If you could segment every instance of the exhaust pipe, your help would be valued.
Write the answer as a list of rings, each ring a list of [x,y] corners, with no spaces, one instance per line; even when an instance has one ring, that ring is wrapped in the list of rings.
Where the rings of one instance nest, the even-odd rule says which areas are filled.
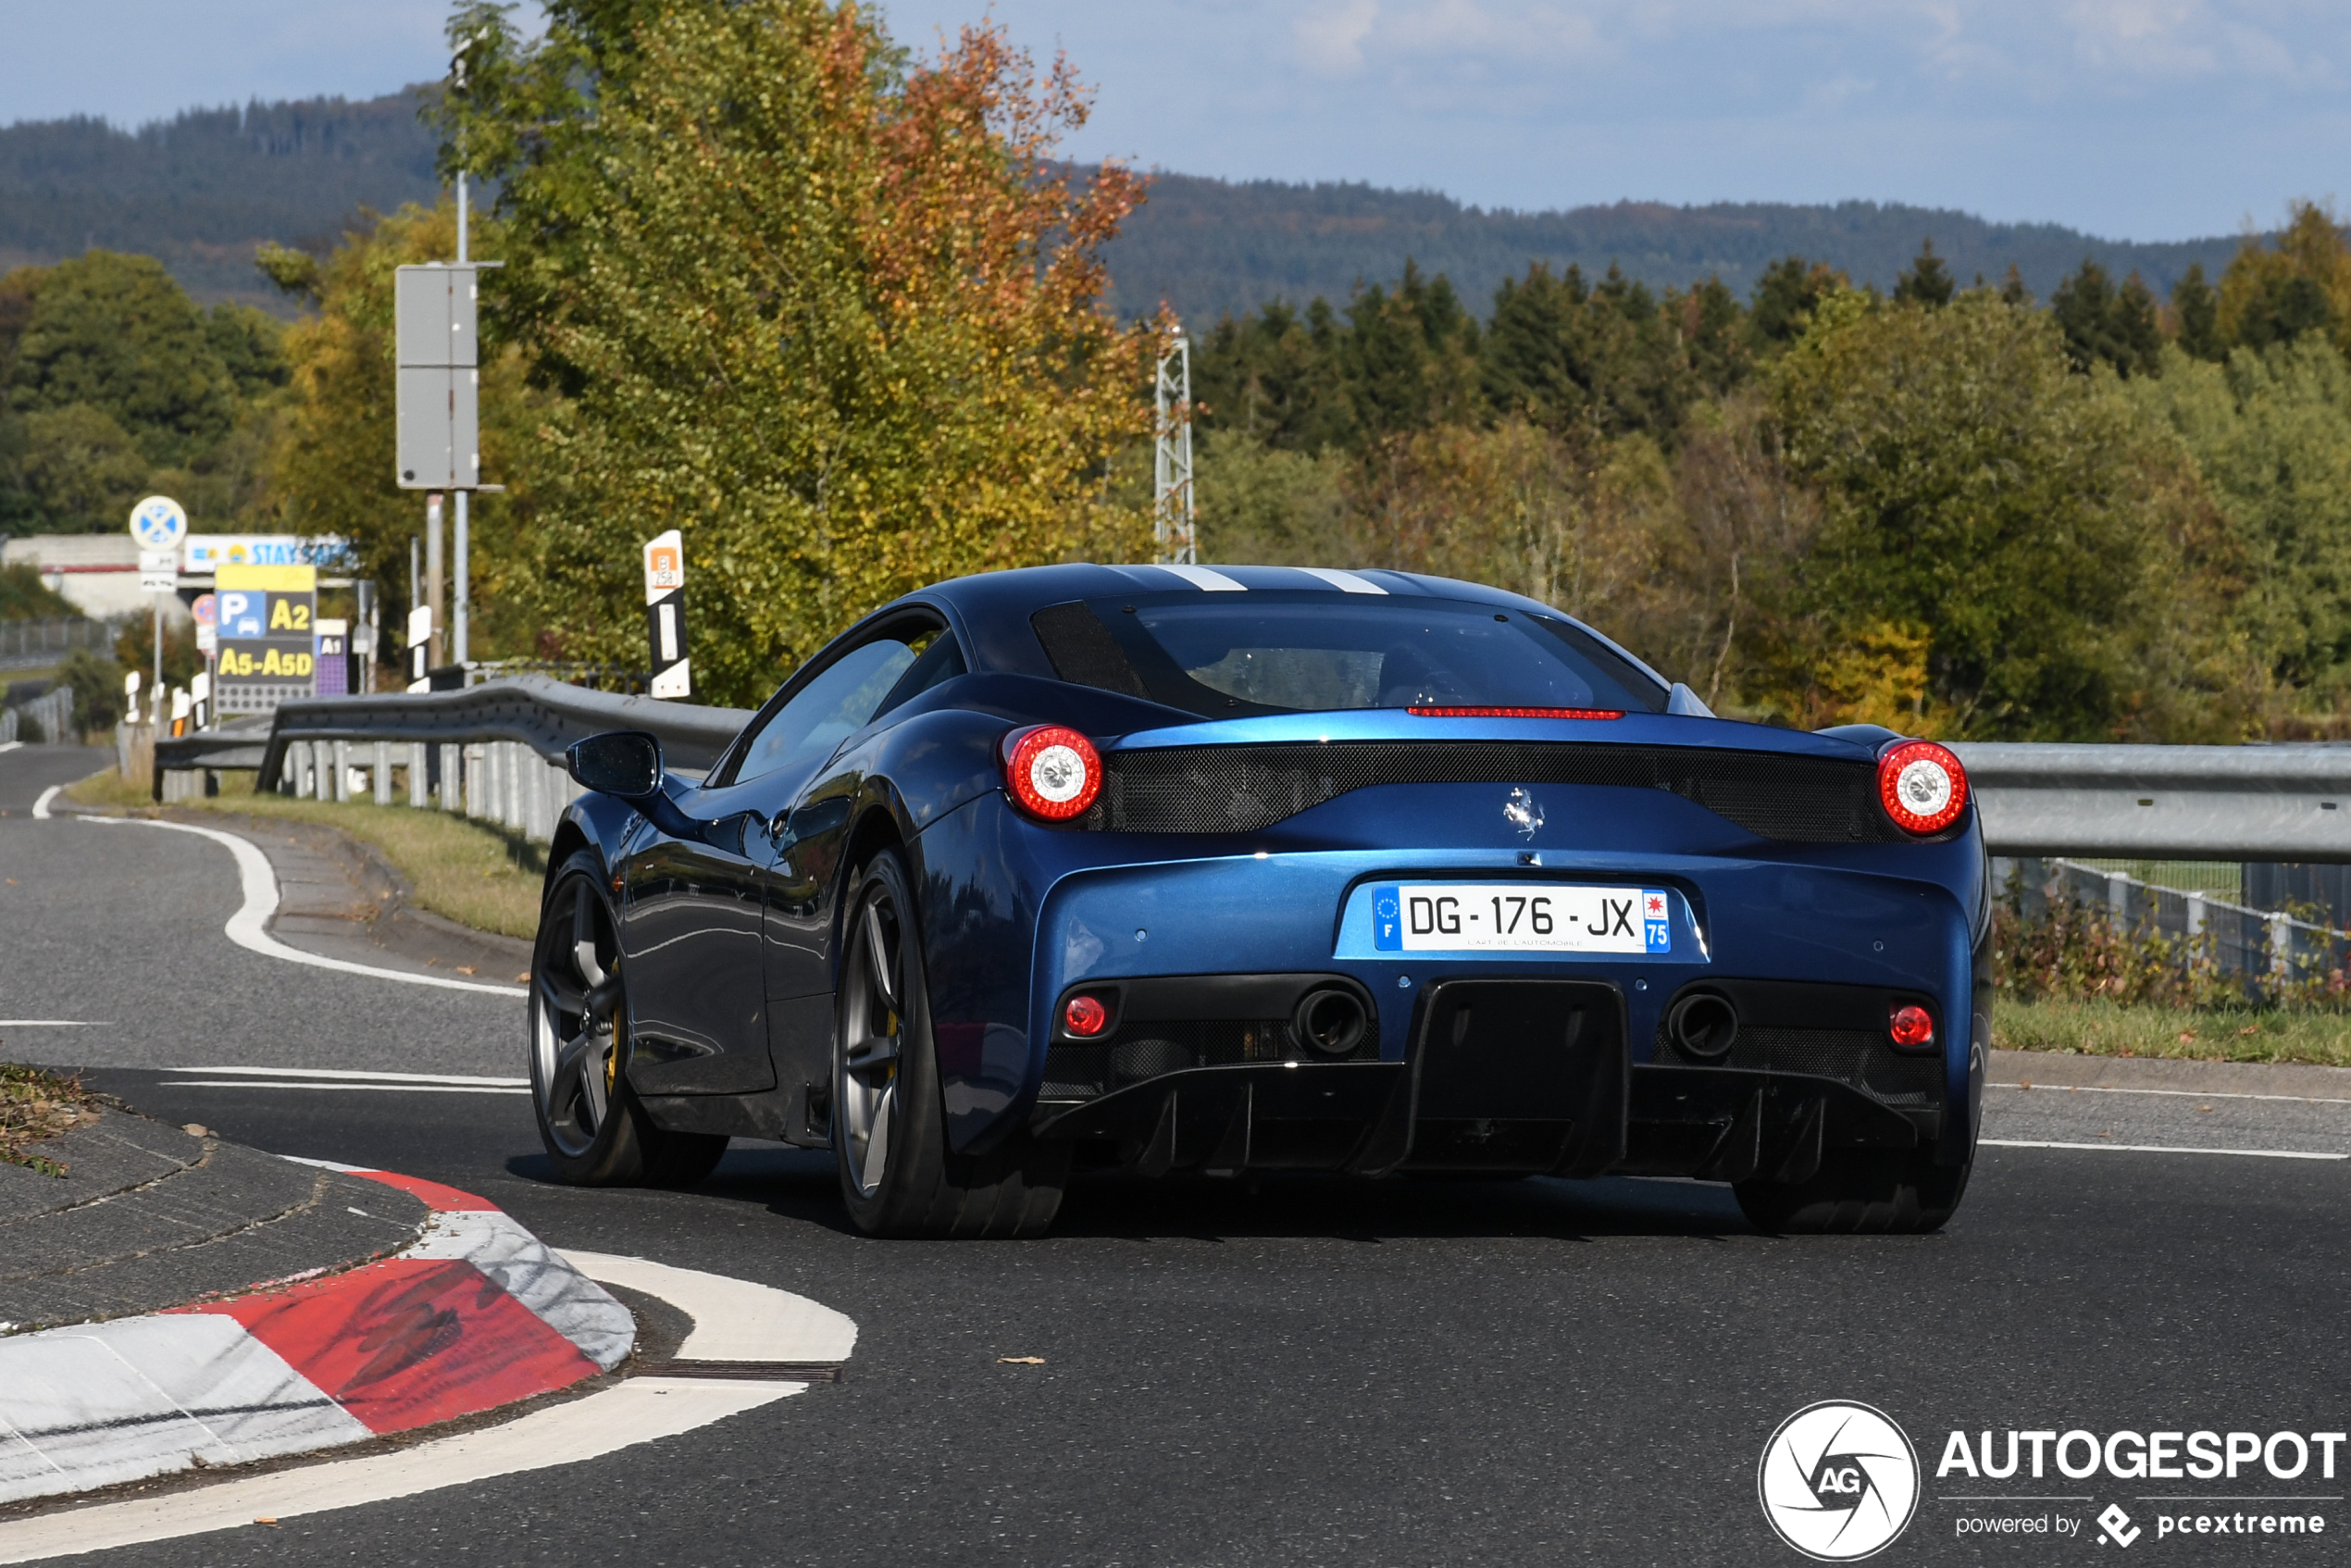
[[[1671,1007],[1666,1019],[1667,1034],[1683,1055],[1698,1062],[1716,1062],[1727,1057],[1737,1036],[1738,1025],[1736,1011],[1727,999],[1713,992],[1698,991],[1683,996]]]
[[[1309,991],[1298,1003],[1291,1021],[1294,1033],[1312,1054],[1337,1060],[1352,1054],[1363,1040],[1371,1026],[1365,1003],[1351,990],[1327,987]]]

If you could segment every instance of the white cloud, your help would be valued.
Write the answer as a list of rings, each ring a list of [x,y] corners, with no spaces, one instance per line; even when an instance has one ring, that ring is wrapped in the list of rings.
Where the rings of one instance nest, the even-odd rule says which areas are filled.
[[[1379,17],[1379,0],[1339,0],[1335,4],[1320,5],[1293,23],[1292,34],[1300,58],[1312,69],[1329,75],[1350,75],[1362,68],[1365,60],[1362,44]]]

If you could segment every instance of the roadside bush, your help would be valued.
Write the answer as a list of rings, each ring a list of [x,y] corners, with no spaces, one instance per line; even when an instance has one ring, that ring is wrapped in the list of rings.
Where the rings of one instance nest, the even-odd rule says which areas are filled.
[[[124,716],[124,701],[121,686],[123,667],[85,648],[71,651],[58,669],[58,681],[70,686],[74,693],[73,722],[80,733],[112,729]]]
[[[2213,935],[2171,936],[2144,922],[2127,927],[2107,906],[2068,895],[2029,899],[2021,876],[2015,873],[1995,909],[1993,937],[1996,991],[2001,1000],[2019,1002],[2102,1001],[2123,1006],[2208,1010],[2279,1009],[2351,1012],[2351,984],[2339,946],[2325,958],[2297,960],[2285,973],[2267,972],[2253,977],[2221,968]]]

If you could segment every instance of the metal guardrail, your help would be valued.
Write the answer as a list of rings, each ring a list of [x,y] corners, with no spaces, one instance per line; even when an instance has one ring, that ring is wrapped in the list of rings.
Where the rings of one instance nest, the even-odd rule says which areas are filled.
[[[2351,862],[2351,745],[2190,746],[1963,742],[1953,746],[1970,771],[1990,852],[2005,856],[2087,856],[2311,863]],[[258,768],[260,788],[305,788],[286,777],[290,750],[303,747],[305,767],[314,770],[323,744],[442,746],[509,742],[556,764],[571,742],[605,730],[637,728],[660,737],[668,762],[689,770],[707,768],[752,716],[747,710],[692,706],[593,691],[527,674],[453,691],[304,699],[280,704],[267,730],[224,728],[156,744],[158,770]]]
[[[748,710],[699,706],[595,691],[536,676],[519,676],[443,692],[298,699],[279,705],[259,765],[258,788],[277,787],[290,743],[342,740],[446,744],[505,741],[521,744],[553,763],[578,740],[613,729],[641,729],[659,737],[666,762],[686,768],[707,769],[752,716]],[[159,746],[158,766],[235,766],[231,764],[166,761]]]
[[[2351,861],[2351,746],[2320,744],[2214,746],[1975,742],[1955,744],[1977,796],[1984,835],[1992,853],[2008,856],[2076,856],[2313,863]]]

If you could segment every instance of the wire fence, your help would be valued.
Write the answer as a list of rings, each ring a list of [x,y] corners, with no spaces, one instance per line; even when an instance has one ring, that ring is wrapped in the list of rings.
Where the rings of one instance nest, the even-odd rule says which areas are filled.
[[[0,668],[39,668],[57,664],[75,649],[111,649],[119,632],[112,623],[82,617],[56,617],[44,619],[0,621]]]
[[[2008,892],[2023,921],[2043,921],[2060,902],[2105,912],[2119,931],[2137,937],[2159,937],[2176,944],[2183,962],[2208,963],[2214,971],[2241,984],[2251,998],[2288,986],[2303,986],[2351,968],[2351,934],[2323,921],[2301,917],[2316,910],[2257,909],[2198,888],[2161,885],[2112,867],[2118,865],[2138,865],[2185,882],[2196,878],[2174,868],[2209,866],[2214,863],[2147,863],[2021,857],[1994,861],[1996,887]],[[2241,867],[2224,868],[2242,877]]]

